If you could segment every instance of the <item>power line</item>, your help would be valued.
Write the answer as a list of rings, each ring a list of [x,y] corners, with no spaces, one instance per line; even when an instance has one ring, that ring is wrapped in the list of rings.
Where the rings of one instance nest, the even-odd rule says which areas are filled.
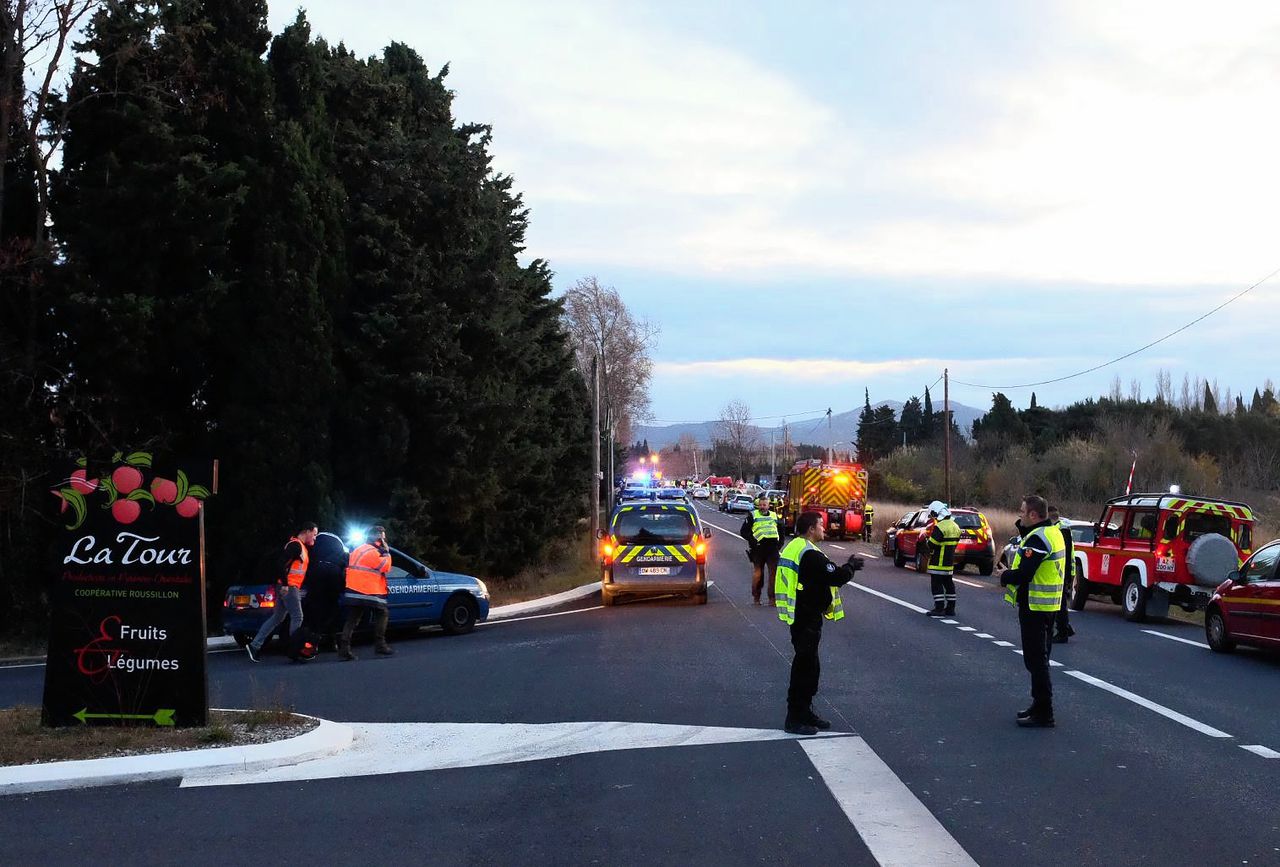
[[[1072,374],[1037,382],[1013,385],[988,385],[965,382],[952,378],[951,382],[964,386],[987,389],[1008,390],[1041,386],[1065,381],[1094,372],[1134,356],[1190,328],[1267,282],[1280,273],[1279,267],[1265,277],[1200,316],[1169,333],[1134,350],[1105,362]]]

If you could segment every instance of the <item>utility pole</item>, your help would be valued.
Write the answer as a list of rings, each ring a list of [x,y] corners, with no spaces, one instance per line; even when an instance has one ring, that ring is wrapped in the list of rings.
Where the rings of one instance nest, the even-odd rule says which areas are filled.
[[[949,370],[944,368],[944,429],[943,433],[944,439],[944,480],[945,502],[949,508],[951,504],[951,459],[950,436],[949,383]]]
[[[608,503],[608,512],[612,514],[616,492],[614,481],[616,477],[615,466],[615,434],[612,407],[606,407],[606,426],[608,433],[607,443],[608,451],[607,457]]]
[[[590,522],[591,536],[590,545],[593,551],[600,526],[600,496],[601,476],[600,443],[601,439],[600,422],[600,359],[597,354],[593,357],[592,378],[593,403],[592,428],[594,443],[592,451],[591,496],[591,517]]]
[[[834,450],[834,437],[832,425],[832,411],[830,407],[826,412],[828,423],[829,440],[828,457],[828,462],[829,464],[834,462],[833,454]]]
[[[771,458],[771,481],[776,478],[776,463],[775,440],[776,428],[771,430],[770,456]]]

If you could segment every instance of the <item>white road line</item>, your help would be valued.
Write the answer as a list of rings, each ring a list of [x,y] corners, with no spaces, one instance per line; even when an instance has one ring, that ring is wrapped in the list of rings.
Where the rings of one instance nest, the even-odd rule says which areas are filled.
[[[1261,745],[1241,745],[1241,748],[1264,758],[1271,759],[1280,758],[1280,752],[1271,749]]]
[[[955,625],[959,623],[959,621],[947,619],[944,619],[939,622],[950,625]]]
[[[977,867],[976,863],[901,780],[871,749],[860,736],[804,740],[799,743],[873,856],[882,867],[916,865],[961,865]]]
[[[1143,629],[1142,632],[1174,641],[1207,649],[1211,649],[1209,645],[1205,643],[1197,641],[1163,633],[1155,630]]]
[[[991,634],[985,633],[975,633],[975,637],[983,639],[991,639],[995,637]]]
[[[877,597],[901,606],[918,613],[924,613],[926,609],[884,593],[856,582],[850,582],[848,586],[858,589]]]
[[[987,587],[987,585],[958,578],[954,578],[955,583],[963,584],[970,587],[982,589]]]
[[[478,626],[491,626],[537,619],[562,616],[602,609],[605,606],[602,605],[567,611],[511,618],[507,618],[491,621],[486,621],[475,625]]]
[[[1011,647],[1015,646],[1011,642],[1002,640],[992,641],[994,645],[1002,647]]]
[[[967,626],[957,626],[957,630],[965,632],[973,632],[977,630],[973,627]]]
[[[846,550],[845,546],[833,543],[828,543],[828,544],[832,545],[830,546],[839,550]]]
[[[1049,660],[1050,667],[1064,667],[1062,663],[1055,660]]]
[[[1230,738],[1234,736],[1154,702],[1102,680],[1079,671],[1066,671],[1067,675],[1110,692],[1203,734],[1217,738]]]
[[[863,553],[859,555],[867,559],[877,560],[881,557],[868,553]]]

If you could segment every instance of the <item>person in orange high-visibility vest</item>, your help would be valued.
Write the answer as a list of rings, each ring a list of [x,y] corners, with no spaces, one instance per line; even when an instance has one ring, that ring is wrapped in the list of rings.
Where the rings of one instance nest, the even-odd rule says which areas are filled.
[[[342,597],[346,610],[344,625],[339,641],[339,659],[351,661],[357,658],[351,651],[351,637],[357,623],[367,610],[373,617],[376,654],[389,655],[395,653],[385,640],[389,614],[387,604],[388,591],[386,577],[391,567],[391,557],[387,546],[385,528],[377,526],[370,530],[367,542],[358,546],[350,553],[345,579],[346,589]]]
[[[302,585],[306,575],[309,561],[309,549],[315,542],[319,527],[313,522],[307,522],[286,544],[281,564],[281,572],[273,577],[276,601],[272,613],[249,644],[245,648],[250,660],[258,663],[258,654],[282,621],[288,616],[290,632],[295,634],[303,624]]]

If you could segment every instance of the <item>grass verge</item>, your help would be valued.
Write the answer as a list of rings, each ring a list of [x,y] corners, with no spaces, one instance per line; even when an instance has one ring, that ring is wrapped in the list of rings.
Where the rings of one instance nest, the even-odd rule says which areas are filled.
[[[547,596],[600,580],[599,565],[596,559],[594,544],[589,547],[585,536],[561,543],[551,550],[543,563],[525,569],[510,578],[485,578],[491,594],[491,604],[495,606],[509,604]]]
[[[172,728],[136,725],[114,726],[93,725],[46,728],[40,725],[40,707],[24,705],[0,710],[0,766],[105,758],[270,742],[297,736],[316,726],[316,721],[293,714],[291,709],[279,707],[241,711],[210,711],[208,726],[198,728]]]

